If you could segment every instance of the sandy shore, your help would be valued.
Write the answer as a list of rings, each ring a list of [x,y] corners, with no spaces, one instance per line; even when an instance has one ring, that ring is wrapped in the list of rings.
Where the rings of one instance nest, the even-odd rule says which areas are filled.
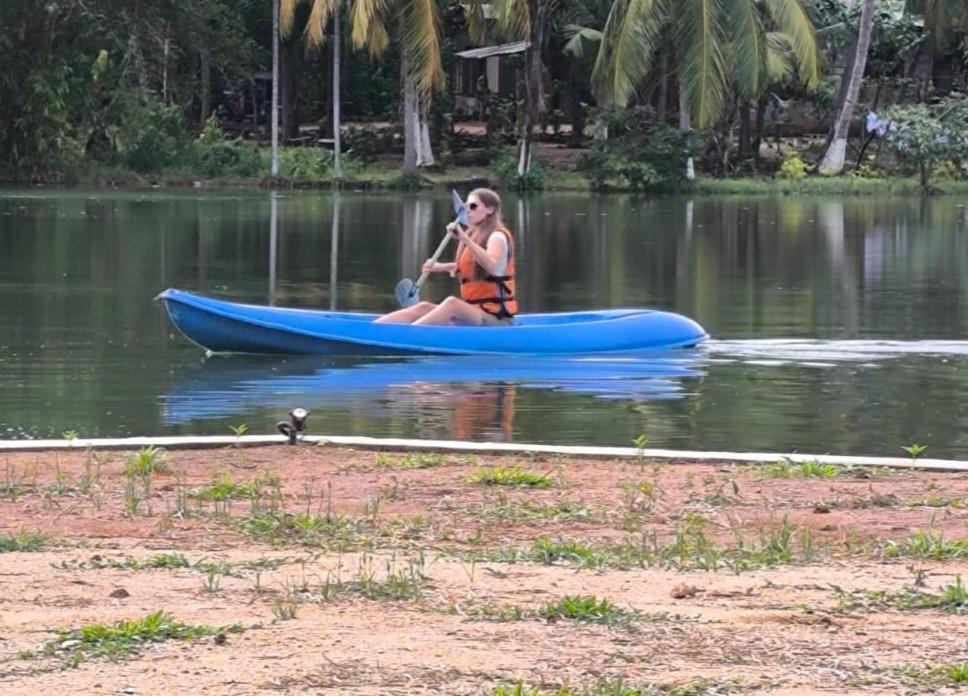
[[[968,595],[959,600],[957,576],[968,571],[968,475],[860,469],[591,460],[546,456],[512,457],[368,452],[317,446],[190,450],[144,455],[122,452],[0,454],[0,688],[5,695],[69,689],[71,693],[168,693],[495,694],[501,685],[524,683],[550,694],[567,685],[576,693],[611,694],[619,680],[646,693],[720,694],[935,693],[959,687],[958,667],[968,660]],[[154,642],[142,641],[150,626],[135,626],[114,640],[69,631],[142,619],[159,610],[167,613]]]

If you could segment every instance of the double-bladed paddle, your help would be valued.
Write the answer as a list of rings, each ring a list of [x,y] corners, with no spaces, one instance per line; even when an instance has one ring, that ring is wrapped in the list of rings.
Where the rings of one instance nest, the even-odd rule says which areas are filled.
[[[415,283],[408,278],[400,280],[395,288],[395,295],[399,305],[403,308],[411,307],[420,301],[419,290],[429,277],[430,271],[424,271]],[[452,191],[452,203],[456,217],[455,222],[466,228],[470,225],[463,201],[456,191]],[[453,235],[448,232],[442,240],[430,260],[430,264],[435,264]]]

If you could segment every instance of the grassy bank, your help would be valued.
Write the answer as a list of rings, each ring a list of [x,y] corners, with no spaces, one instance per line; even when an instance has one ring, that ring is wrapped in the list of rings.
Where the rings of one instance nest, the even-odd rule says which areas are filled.
[[[764,177],[748,177],[724,179],[701,177],[694,181],[666,181],[644,190],[615,182],[608,182],[602,191],[612,193],[732,195],[852,195],[858,196],[899,195],[952,195],[968,193],[968,180],[940,180],[932,183],[930,190],[924,191],[917,177],[866,178],[847,175],[834,177],[815,176],[797,180]],[[330,170],[309,175],[283,176],[276,180],[273,188],[286,189],[413,190],[456,187],[471,184],[489,185],[504,190],[520,188],[515,180],[507,176],[506,169],[487,165],[438,167],[426,170],[415,176],[403,174],[397,163],[379,162],[365,165],[350,163],[339,181]],[[246,177],[232,176],[206,177],[188,168],[169,169],[153,174],[144,174],[120,167],[92,162],[55,180],[42,182],[59,185],[100,188],[136,188],[159,187],[184,188],[271,188],[273,183],[267,174]],[[523,188],[550,191],[594,191],[594,185],[582,172],[566,168],[551,168],[542,164]],[[0,180],[7,185],[34,183],[28,178],[12,177]]]

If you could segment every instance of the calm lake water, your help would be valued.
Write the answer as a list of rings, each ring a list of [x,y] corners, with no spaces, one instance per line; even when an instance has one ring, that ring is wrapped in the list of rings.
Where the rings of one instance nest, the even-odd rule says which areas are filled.
[[[311,408],[311,433],[622,445],[643,434],[653,447],[898,454],[901,444],[926,443],[932,456],[968,458],[968,235],[962,198],[651,198],[560,193],[506,199],[505,219],[519,236],[518,285],[524,312],[651,305],[696,318],[714,338],[702,348],[622,360],[436,358],[403,360],[215,356],[210,359],[176,332],[152,297],[171,286],[245,302],[369,311],[394,309],[393,286],[402,277],[415,277],[435,246],[450,212],[449,194],[305,193],[54,191],[0,191],[0,439],[56,437],[71,429],[86,437],[189,433],[230,434],[230,426],[247,425],[250,433],[268,433],[293,405]],[[422,297],[435,300],[454,290],[447,278],[434,277]]]

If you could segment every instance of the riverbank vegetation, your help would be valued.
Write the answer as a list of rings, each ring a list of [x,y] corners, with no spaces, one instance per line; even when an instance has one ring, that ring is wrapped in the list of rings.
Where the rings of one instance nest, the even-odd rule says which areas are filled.
[[[968,5],[958,0],[730,0],[716,3],[622,0],[415,2],[205,0],[195,3],[52,0],[46,4],[9,3],[0,8],[0,21],[7,29],[0,38],[0,180],[33,183],[332,186],[409,188],[483,178],[506,187],[649,191],[854,193],[965,190],[968,168]],[[278,90],[279,157],[271,157],[273,89]]]

